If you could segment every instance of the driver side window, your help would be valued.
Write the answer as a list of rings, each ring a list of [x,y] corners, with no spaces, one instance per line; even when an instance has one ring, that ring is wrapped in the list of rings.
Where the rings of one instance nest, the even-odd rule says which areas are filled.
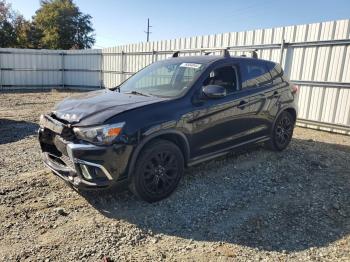
[[[226,90],[227,94],[234,93],[232,92],[237,91],[237,74],[236,69],[232,66],[225,66],[217,68],[210,72],[209,76],[204,80],[203,85],[203,86],[212,85],[218,85],[224,87]]]

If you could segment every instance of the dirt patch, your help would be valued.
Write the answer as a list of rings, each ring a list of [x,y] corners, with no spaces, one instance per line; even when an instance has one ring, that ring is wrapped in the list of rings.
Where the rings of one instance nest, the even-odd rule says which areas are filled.
[[[182,261],[219,260],[223,261],[240,260],[296,260],[300,261],[313,260],[350,261],[350,137],[296,127],[292,144],[282,153],[271,152],[259,147],[240,152],[188,169],[176,192],[166,200],[151,205],[138,200],[127,191],[103,193],[78,194],[44,168],[41,162],[39,148],[36,138],[37,123],[40,114],[49,110],[58,101],[71,94],[58,92],[31,93],[0,93],[0,261],[69,261],[74,260],[95,261],[106,255],[117,261],[127,260]]]

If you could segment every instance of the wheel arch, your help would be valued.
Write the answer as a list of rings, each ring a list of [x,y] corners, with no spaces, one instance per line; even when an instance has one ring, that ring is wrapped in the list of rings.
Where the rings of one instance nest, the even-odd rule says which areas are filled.
[[[296,121],[297,117],[297,112],[295,108],[293,107],[285,107],[281,109],[276,116],[273,122],[272,128],[273,127],[274,127],[277,120],[281,113],[285,112],[285,111],[289,113],[293,116],[294,121]]]
[[[185,135],[181,132],[177,130],[165,130],[153,134],[143,139],[137,146],[133,152],[129,163],[128,174],[129,179],[134,170],[137,158],[141,152],[145,147],[147,145],[157,139],[160,139],[167,140],[173,143],[179,147],[184,157],[185,166],[187,165],[190,155],[190,148],[189,143]]]
[[[292,115],[294,122],[296,121],[297,117],[297,113],[295,109],[296,108],[289,107],[285,109],[282,111],[286,111]]]

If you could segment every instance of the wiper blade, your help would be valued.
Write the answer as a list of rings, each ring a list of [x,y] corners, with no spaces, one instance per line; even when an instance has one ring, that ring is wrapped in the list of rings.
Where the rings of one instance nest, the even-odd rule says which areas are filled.
[[[149,95],[136,91],[132,91],[125,93],[127,94],[140,95],[144,96],[149,97]]]

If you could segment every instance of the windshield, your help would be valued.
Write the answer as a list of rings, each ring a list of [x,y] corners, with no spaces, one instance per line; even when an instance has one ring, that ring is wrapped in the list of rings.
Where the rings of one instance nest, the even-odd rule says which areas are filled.
[[[190,87],[192,83],[203,70],[205,65],[198,63],[179,62],[166,60],[162,62],[154,63],[135,74],[120,86],[121,92],[126,93],[130,92],[148,95],[167,97],[174,97],[179,96],[185,92]]]

